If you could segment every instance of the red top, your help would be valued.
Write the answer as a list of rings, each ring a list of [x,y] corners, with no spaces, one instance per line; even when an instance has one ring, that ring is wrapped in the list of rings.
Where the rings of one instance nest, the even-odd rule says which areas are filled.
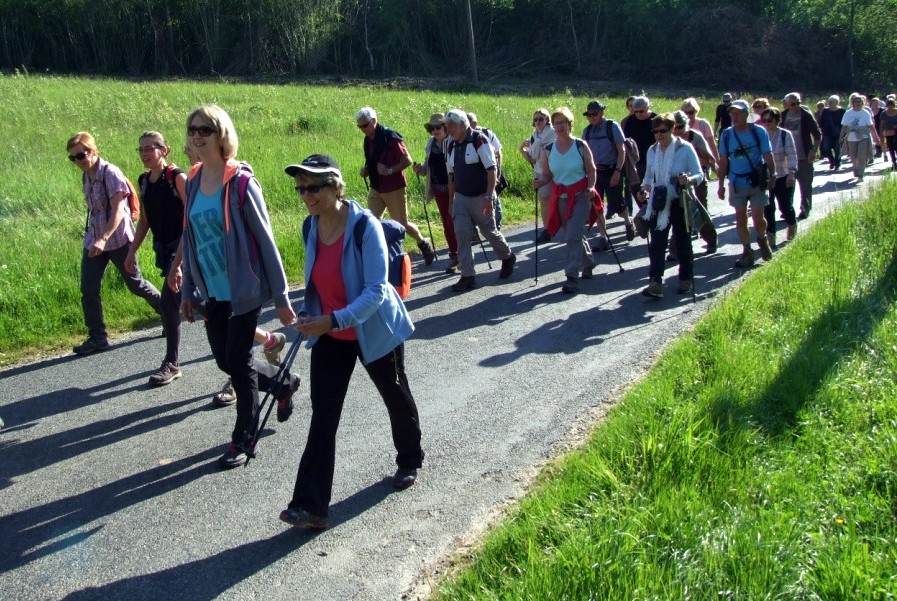
[[[341,266],[344,235],[341,235],[338,240],[331,244],[325,244],[319,239],[317,243],[317,250],[314,264],[312,270],[311,278],[318,293],[321,303],[323,315],[328,315],[338,309],[345,308],[348,304],[347,295],[342,277]],[[336,332],[332,331],[326,334],[338,340],[357,340],[357,336],[354,328],[350,327]]]
[[[378,161],[383,164],[388,168],[394,168],[403,158],[407,154],[407,150],[402,141],[394,139],[390,139],[385,150],[382,153]],[[407,187],[404,171],[399,170],[395,170],[392,175],[379,175],[379,181],[373,188],[380,193],[386,193]],[[368,146],[374,143],[374,139],[366,138],[364,143]]]

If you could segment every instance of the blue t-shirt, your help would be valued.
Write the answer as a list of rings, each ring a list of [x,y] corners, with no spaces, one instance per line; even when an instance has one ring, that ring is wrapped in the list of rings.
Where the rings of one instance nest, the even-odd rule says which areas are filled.
[[[588,125],[583,131],[583,138],[588,144],[593,156],[594,164],[598,166],[615,167],[618,159],[617,145],[624,143],[624,135],[619,125],[615,122],[604,119],[598,126]],[[610,129],[610,138],[607,136]]]
[[[195,252],[208,296],[218,301],[231,301],[231,292],[227,272],[224,243],[224,216],[221,198],[221,188],[210,196],[198,190],[190,208],[188,217],[195,242]]]
[[[741,133],[737,132],[731,127],[724,130],[720,137],[719,146],[719,155],[728,157],[729,165],[728,179],[735,186],[741,188],[751,188],[749,177],[753,169],[763,163],[763,155],[771,151],[771,144],[766,130],[762,127],[750,123],[748,127],[752,129]]]

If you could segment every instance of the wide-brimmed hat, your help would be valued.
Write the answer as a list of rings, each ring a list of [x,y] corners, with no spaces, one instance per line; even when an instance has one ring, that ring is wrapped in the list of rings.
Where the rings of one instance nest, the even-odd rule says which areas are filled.
[[[303,160],[301,164],[288,165],[284,170],[287,174],[293,177],[300,173],[320,175],[330,173],[341,176],[340,168],[337,162],[330,156],[321,154],[314,154]]]
[[[606,109],[606,105],[605,105],[599,101],[594,100],[589,102],[586,110],[583,114],[583,116],[588,116],[589,112],[594,112],[603,111]]]
[[[435,127],[444,125],[444,119],[445,117],[443,113],[435,113],[430,116],[429,121],[423,125],[427,133],[432,132],[433,128]]]

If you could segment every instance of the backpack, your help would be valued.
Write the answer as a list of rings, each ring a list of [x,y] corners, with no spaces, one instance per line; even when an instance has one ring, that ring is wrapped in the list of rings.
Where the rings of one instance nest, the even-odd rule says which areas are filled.
[[[174,198],[180,198],[180,195],[177,190],[175,180],[178,174],[184,172],[172,163],[166,165],[163,169],[162,175],[167,183]],[[140,195],[145,197],[149,174],[149,172],[143,172],[138,178],[138,186],[140,193]]]
[[[623,143],[625,150],[625,155],[624,170],[626,170],[628,179],[636,183],[641,182],[637,175],[637,170],[636,165],[640,159],[640,155],[638,147],[636,143],[632,138],[624,136]],[[606,118],[604,121],[606,129],[606,138],[613,142],[612,120]],[[617,144],[612,144],[615,154],[617,153]],[[593,126],[589,125],[586,130],[591,131]]]
[[[141,212],[140,198],[136,188],[130,179],[122,173],[124,179],[129,190],[128,195],[129,214],[133,223],[136,224],[139,220]],[[109,194],[106,182],[106,169],[109,167],[105,165],[102,177],[103,185],[103,189],[107,202],[107,213],[106,217],[108,222],[111,207],[109,204],[111,198]],[[87,173],[82,173],[82,187],[87,185]],[[85,230],[89,225],[90,212],[88,208],[87,224]]]
[[[356,222],[353,231],[353,235],[358,250],[362,253],[362,240],[367,221],[374,220],[381,226],[386,242],[388,254],[387,280],[396,290],[399,296],[403,300],[409,296],[411,289],[412,270],[410,256],[404,251],[403,244],[405,237],[405,228],[399,222],[392,220],[380,220],[365,212],[363,217]],[[307,241],[311,226],[311,215],[304,219],[302,228],[303,242]]]

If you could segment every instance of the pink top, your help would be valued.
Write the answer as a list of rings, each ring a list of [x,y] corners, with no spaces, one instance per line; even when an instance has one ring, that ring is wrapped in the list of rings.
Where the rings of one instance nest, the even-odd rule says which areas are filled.
[[[343,280],[341,267],[343,246],[345,235],[341,235],[336,241],[328,245],[318,239],[316,256],[312,271],[311,278],[321,302],[322,315],[328,315],[336,310],[345,308],[348,304],[347,296]],[[336,332],[331,331],[327,335],[339,340],[357,340],[355,329],[350,327]]]

